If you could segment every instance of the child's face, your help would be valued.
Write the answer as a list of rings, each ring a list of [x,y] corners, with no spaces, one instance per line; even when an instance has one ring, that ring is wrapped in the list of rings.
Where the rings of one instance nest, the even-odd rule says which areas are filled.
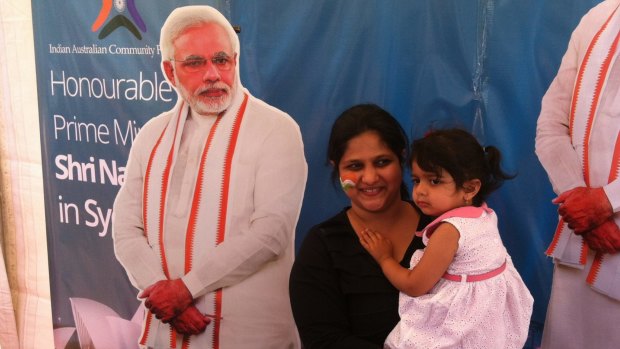
[[[414,202],[421,210],[424,214],[435,217],[455,208],[460,207],[465,205],[465,191],[461,188],[457,188],[454,180],[450,174],[442,168],[439,175],[433,172],[424,172],[414,160],[412,167],[413,190],[412,194]]]

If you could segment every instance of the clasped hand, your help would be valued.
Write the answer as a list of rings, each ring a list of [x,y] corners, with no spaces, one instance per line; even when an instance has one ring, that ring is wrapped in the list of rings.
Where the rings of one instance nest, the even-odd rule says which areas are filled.
[[[596,251],[606,253],[615,253],[620,251],[620,229],[612,218],[610,218],[597,227],[590,231],[583,234],[583,238],[590,248]]]
[[[560,205],[557,211],[570,228],[577,234],[582,234],[595,228],[600,225],[613,215],[613,210],[603,188],[595,188],[577,187],[563,193],[553,200],[552,202]]]
[[[156,317],[165,323],[171,323],[180,334],[197,334],[203,332],[212,320],[205,316],[192,304],[193,299],[191,294],[181,279],[174,280],[161,280],[150,286],[140,293],[138,297],[146,300],[144,304]]]
[[[146,288],[138,297],[145,298],[145,305],[158,319],[167,324],[174,317],[178,315],[192,303],[193,299],[189,291],[181,279],[173,280],[161,280]]]
[[[181,314],[171,320],[172,325],[178,333],[186,335],[193,335],[198,334],[204,332],[207,326],[211,321],[211,319],[202,314],[194,305],[190,305],[189,307],[184,310]]]

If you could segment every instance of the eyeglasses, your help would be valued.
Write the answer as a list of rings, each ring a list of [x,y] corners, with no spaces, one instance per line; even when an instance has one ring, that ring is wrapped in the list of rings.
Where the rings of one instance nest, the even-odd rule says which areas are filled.
[[[181,63],[181,68],[191,73],[201,72],[206,70],[209,60],[219,71],[229,71],[233,66],[233,59],[227,54],[222,52],[217,54],[209,59],[203,57],[197,56],[189,58],[185,60],[181,60],[171,59],[169,60]]]

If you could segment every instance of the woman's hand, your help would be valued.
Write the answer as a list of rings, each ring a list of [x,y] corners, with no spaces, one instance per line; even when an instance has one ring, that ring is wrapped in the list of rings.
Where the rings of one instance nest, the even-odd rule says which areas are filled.
[[[367,228],[359,234],[360,241],[362,245],[380,265],[384,261],[393,258],[393,247],[391,241],[382,236],[379,232],[373,231]]]

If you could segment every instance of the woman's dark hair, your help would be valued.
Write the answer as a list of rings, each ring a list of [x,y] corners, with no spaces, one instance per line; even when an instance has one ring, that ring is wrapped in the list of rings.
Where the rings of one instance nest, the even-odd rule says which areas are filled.
[[[479,206],[483,203],[490,193],[499,188],[505,180],[514,178],[514,175],[508,175],[500,169],[501,153],[495,146],[482,147],[473,135],[466,131],[459,129],[433,130],[422,138],[414,141],[411,148],[410,164],[416,163],[422,170],[440,175],[442,169],[446,170],[454,179],[457,188],[461,188],[466,181],[476,179],[481,180],[481,186],[479,191],[472,201],[475,206]]]
[[[327,151],[327,160],[334,164],[331,176],[335,184],[339,179],[338,166],[347,148],[349,141],[359,135],[365,132],[370,131],[376,132],[382,140],[398,158],[402,169],[406,158],[406,154],[408,147],[408,139],[403,129],[396,119],[386,111],[378,106],[373,104],[358,104],[346,110],[339,115],[332,127],[329,139]],[[409,199],[409,192],[403,181],[401,184],[401,199]]]

